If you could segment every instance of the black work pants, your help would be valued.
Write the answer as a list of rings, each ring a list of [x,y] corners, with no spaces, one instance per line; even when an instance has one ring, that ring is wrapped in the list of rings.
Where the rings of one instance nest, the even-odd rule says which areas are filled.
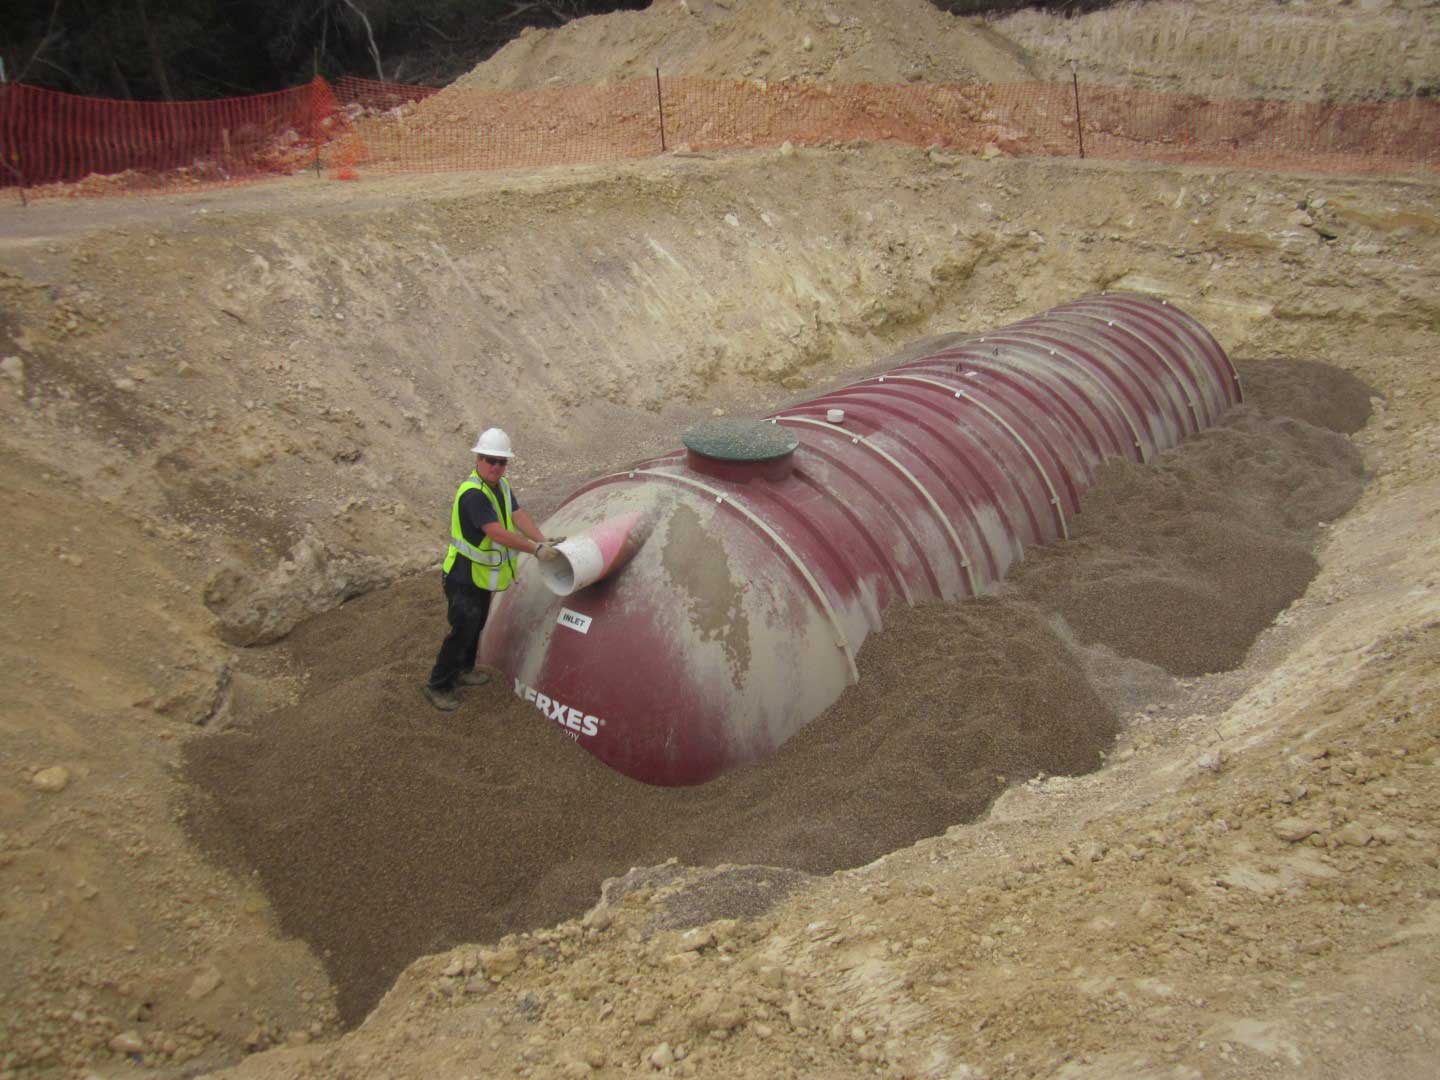
[[[452,690],[460,673],[474,669],[479,640],[487,618],[493,593],[455,575],[442,575],[443,588],[447,601],[447,615],[450,631],[441,646],[428,680],[430,687],[437,690]]]

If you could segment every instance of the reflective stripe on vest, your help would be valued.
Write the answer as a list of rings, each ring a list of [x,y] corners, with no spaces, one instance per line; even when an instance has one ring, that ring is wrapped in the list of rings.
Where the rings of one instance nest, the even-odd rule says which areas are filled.
[[[517,556],[512,550],[495,543],[487,534],[478,547],[465,540],[461,529],[459,505],[462,497],[468,490],[479,490],[488,498],[502,527],[514,532],[512,495],[508,482],[504,477],[500,481],[500,491],[504,502],[472,472],[458,488],[452,506],[450,542],[443,565],[444,572],[449,573],[458,555],[464,555],[471,563],[472,582],[478,587],[492,592],[505,590],[515,580]]]

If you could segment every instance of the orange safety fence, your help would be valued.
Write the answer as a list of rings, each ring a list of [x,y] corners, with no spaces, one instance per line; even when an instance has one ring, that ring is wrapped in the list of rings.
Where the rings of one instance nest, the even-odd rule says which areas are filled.
[[[1420,99],[1381,103],[1335,104],[1265,100],[1226,100],[1081,84],[1077,95],[1073,84],[822,84],[711,80],[687,77],[637,79],[607,85],[510,91],[414,86],[345,77],[332,88],[322,79],[289,91],[213,102],[137,103],[80,98],[13,83],[0,88],[0,186],[21,186],[32,195],[68,195],[177,189],[323,168],[329,177],[594,163],[642,157],[677,149],[714,152],[781,145],[824,146],[863,141],[890,141],[956,153],[1069,156],[1350,173],[1409,171],[1440,168],[1440,102]]]
[[[80,97],[22,84],[0,84],[0,186],[21,186],[32,196],[106,194],[193,188],[291,172],[316,158],[317,147],[335,136],[337,102],[329,85],[319,78],[304,86],[260,95],[200,102],[138,102]]]
[[[1440,168],[1440,102],[1417,98],[1391,102],[1346,104],[1252,99],[1213,100],[1199,97],[1119,88],[1081,86],[1084,147],[1088,156],[1119,159],[1225,164],[1257,168],[1279,168],[1342,173],[1376,173]]]
[[[398,102],[392,85],[348,77],[337,81],[336,94],[352,124],[339,149],[346,162],[378,172],[428,172],[604,162],[660,154],[655,81],[635,80],[615,84],[501,92],[453,86],[410,101]]]
[[[871,85],[738,82],[679,77],[588,87],[499,92],[455,86],[401,103],[391,85],[348,78],[337,83],[337,97],[356,111],[348,139],[350,160],[372,171],[413,172],[593,162],[643,156],[684,147],[699,152],[782,145],[813,146],[859,141],[891,141],[963,152],[984,152],[988,146],[1008,155],[1084,156],[1110,159],[1200,163],[1342,172],[1378,172],[1440,167],[1440,102],[1417,99],[1385,103],[1335,104],[1264,100],[1222,100],[1113,87],[1081,86],[1078,93],[1082,125],[1077,135],[1075,87],[1064,83]],[[370,102],[381,92],[392,105],[383,111]]]

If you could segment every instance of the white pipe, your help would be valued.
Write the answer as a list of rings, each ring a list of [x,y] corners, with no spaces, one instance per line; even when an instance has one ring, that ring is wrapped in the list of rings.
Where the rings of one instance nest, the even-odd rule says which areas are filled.
[[[631,512],[602,521],[587,531],[568,538],[554,547],[561,557],[557,559],[538,562],[542,579],[551,592],[559,596],[568,596],[602,579],[629,559],[648,535],[649,529],[639,527],[645,515],[638,512]]]

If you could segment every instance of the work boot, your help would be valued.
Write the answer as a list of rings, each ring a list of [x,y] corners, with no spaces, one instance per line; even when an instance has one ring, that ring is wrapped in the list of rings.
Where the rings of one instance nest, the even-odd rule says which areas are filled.
[[[426,698],[436,709],[446,712],[454,711],[460,707],[460,702],[452,690],[435,688],[425,683],[422,687],[422,692]]]
[[[475,670],[460,673],[456,680],[457,684],[461,686],[477,686],[484,685],[490,681],[491,677],[489,673]]]

